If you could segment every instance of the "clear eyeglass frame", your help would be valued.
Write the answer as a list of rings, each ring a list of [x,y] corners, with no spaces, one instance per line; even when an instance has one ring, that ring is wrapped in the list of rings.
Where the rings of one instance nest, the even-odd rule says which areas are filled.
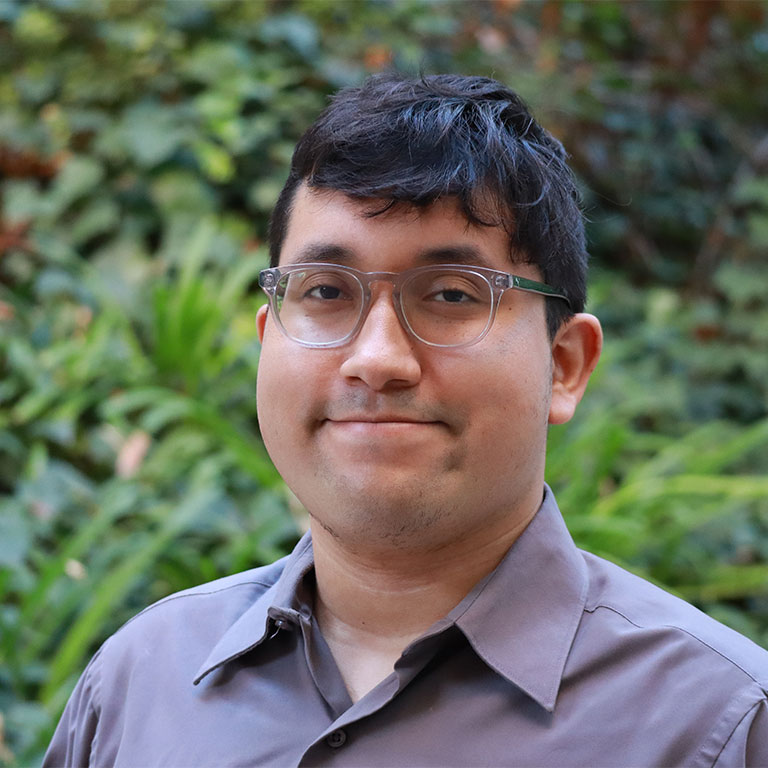
[[[388,282],[393,286],[392,298],[399,321],[408,334],[422,343],[432,347],[451,348],[471,346],[485,337],[493,325],[501,298],[507,290],[516,290],[536,294],[565,301],[571,307],[568,297],[546,284],[513,274],[478,266],[447,264],[430,265],[408,269],[401,272],[365,272],[343,265],[329,263],[309,262],[264,269],[260,271],[258,280],[260,286],[268,296],[270,308],[279,328],[288,339],[302,346],[310,348],[332,348],[345,345],[355,338],[363,326],[371,305],[372,297],[371,284],[379,282]],[[487,322],[481,331],[468,340],[446,344],[429,341],[418,334],[409,322],[404,304],[402,288],[410,281],[429,272],[439,273],[446,270],[479,277],[487,283],[492,297]],[[298,338],[288,331],[281,321],[277,288],[281,279],[291,273],[317,269],[339,273],[352,279],[360,286],[362,298],[359,315],[353,327],[342,337],[328,341],[317,342]]]

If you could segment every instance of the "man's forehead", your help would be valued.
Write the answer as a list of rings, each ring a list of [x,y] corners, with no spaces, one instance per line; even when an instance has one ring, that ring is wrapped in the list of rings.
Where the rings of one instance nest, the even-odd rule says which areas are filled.
[[[411,256],[415,266],[435,264],[455,264],[479,266],[493,268],[481,249],[470,245],[442,245],[434,247],[426,247],[416,250]],[[312,242],[292,253],[283,260],[283,264],[295,264],[319,262],[353,266],[359,257],[358,252],[353,248],[332,242],[324,242]]]
[[[331,204],[335,206],[342,205],[348,209],[350,213],[369,219],[415,221],[439,211],[440,214],[455,220],[468,229],[476,226],[466,215],[459,197],[455,195],[446,195],[424,203],[386,196],[372,197],[334,188],[316,186],[304,181],[297,188],[294,198],[293,210],[298,206],[308,206],[315,210],[321,210]]]
[[[298,187],[294,198],[280,260],[281,263],[325,262],[352,265],[359,257],[361,248],[367,248],[377,235],[388,238],[400,232],[407,233],[407,249],[415,266],[442,263],[463,264],[499,268],[499,264],[488,258],[488,244],[492,243],[494,252],[503,251],[505,264],[525,263],[529,261],[513,248],[507,230],[500,225],[475,223],[469,219],[457,196],[444,197],[426,205],[408,202],[356,196],[336,189],[310,186],[305,182]],[[365,234],[365,238],[355,237],[355,222]]]

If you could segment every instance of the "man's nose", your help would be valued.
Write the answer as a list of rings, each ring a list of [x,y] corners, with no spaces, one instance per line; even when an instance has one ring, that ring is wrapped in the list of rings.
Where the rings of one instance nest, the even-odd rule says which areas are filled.
[[[375,391],[380,391],[390,387],[398,388],[412,386],[421,379],[421,366],[417,356],[416,343],[402,325],[394,307],[392,291],[381,291],[373,300],[360,332],[349,344],[347,357],[341,365],[342,376],[362,381]]]

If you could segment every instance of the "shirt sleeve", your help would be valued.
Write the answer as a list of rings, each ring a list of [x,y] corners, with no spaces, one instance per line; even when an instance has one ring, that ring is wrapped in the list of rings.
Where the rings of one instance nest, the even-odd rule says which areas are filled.
[[[97,687],[97,669],[99,652],[91,661],[76,686],[66,706],[44,758],[41,768],[79,768],[94,765],[92,758],[97,736],[98,716],[98,709],[96,701]]]
[[[764,699],[757,703],[747,712],[733,732],[714,764],[712,768],[764,768],[768,767],[768,701]]]

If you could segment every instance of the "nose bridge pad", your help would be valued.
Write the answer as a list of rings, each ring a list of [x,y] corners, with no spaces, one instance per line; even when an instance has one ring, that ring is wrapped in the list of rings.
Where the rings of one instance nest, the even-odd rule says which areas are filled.
[[[402,333],[409,343],[412,335],[408,327],[402,308],[399,289],[392,280],[384,280],[378,279],[371,282],[385,283],[391,286],[388,299],[380,294],[383,292],[374,292],[371,288],[370,283],[367,288],[368,292],[368,305],[365,315],[362,319],[360,329],[358,333],[362,333],[367,325],[374,310],[381,301],[388,303],[391,309],[394,310],[395,317]]]

